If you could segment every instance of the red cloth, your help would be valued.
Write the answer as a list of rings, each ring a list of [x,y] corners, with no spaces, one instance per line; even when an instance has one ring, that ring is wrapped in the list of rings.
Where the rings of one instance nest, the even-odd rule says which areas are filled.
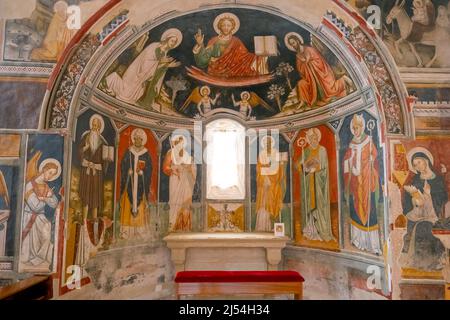
[[[342,78],[336,80],[333,70],[318,50],[312,47],[305,46],[304,52],[297,54],[296,64],[298,72],[300,73],[302,77],[297,86],[299,100],[306,102],[308,106],[321,106],[326,104],[333,98],[340,98],[346,96],[346,91],[345,80]]]
[[[304,282],[304,278],[296,271],[183,271],[177,273],[175,280],[176,283],[206,282]]]
[[[255,61],[258,65],[263,58],[249,52],[241,40],[233,36],[230,41],[230,42],[220,57],[214,61],[210,61],[208,69],[208,74],[215,76],[228,77],[257,76],[258,72],[253,67]],[[213,46],[220,38],[216,36],[209,41],[208,46],[209,47]]]

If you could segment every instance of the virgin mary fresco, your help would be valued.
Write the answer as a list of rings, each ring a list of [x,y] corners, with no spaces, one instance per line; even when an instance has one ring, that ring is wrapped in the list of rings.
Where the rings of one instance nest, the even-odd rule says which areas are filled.
[[[180,67],[180,63],[168,55],[168,51],[177,47],[182,42],[182,33],[177,29],[173,28],[167,30],[162,34],[160,42],[155,42],[146,47],[130,65],[122,77],[116,71],[106,77],[107,91],[118,99],[131,104],[135,104],[143,97],[147,89],[146,100],[146,105],[151,105],[158,95],[161,89],[166,71],[170,68]]]
[[[419,147],[411,150],[408,155],[408,159],[409,169],[415,174],[410,184],[404,187],[403,206],[403,211],[407,219],[407,232],[404,238],[404,244],[400,261],[403,267],[411,268],[428,271],[433,271],[442,269],[446,260],[446,254],[444,246],[439,239],[433,236],[432,232],[433,226],[438,220],[448,199],[448,194],[443,176],[436,173],[433,167],[434,159],[430,152],[424,148]]]

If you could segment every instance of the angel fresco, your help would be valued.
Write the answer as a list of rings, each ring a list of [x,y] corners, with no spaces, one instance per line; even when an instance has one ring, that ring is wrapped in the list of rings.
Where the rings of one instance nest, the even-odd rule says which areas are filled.
[[[48,207],[52,212],[57,208],[59,201],[57,194],[59,191],[49,187],[48,183],[54,181],[60,177],[62,169],[59,161],[52,158],[45,159],[41,161],[42,152],[38,151],[29,161],[27,165],[25,193],[24,198],[24,212],[22,224],[21,262],[24,267],[29,268],[36,267],[42,270],[50,271],[53,258],[52,223],[46,216]]]
[[[180,62],[167,55],[169,51],[179,46],[183,37],[179,29],[172,28],[167,30],[163,33],[159,42],[154,42],[145,48],[130,65],[121,77],[116,71],[106,77],[106,87],[104,90],[109,94],[124,102],[135,105],[139,103],[146,107],[151,107],[155,101],[157,102],[162,88],[164,77],[168,69],[180,66]]]
[[[344,97],[349,93],[350,89],[353,85],[353,81],[347,75],[343,75],[340,79],[336,77],[331,67],[319,51],[312,46],[305,45],[303,38],[299,33],[291,32],[285,35],[285,44],[288,49],[296,53],[296,64],[297,70],[301,77],[296,86],[295,91],[291,92],[290,99],[296,99],[297,109],[319,107],[326,105],[336,99]],[[288,101],[286,104],[293,103]]]
[[[273,112],[273,109],[262,99],[255,93],[246,91],[245,91],[240,94],[241,100],[236,102],[235,98],[233,93],[232,95],[232,99],[234,107],[239,107],[239,112],[247,119],[249,119],[252,115],[252,109],[258,106],[261,106],[268,110]]]
[[[217,93],[214,99],[210,97],[211,89],[207,86],[200,87],[195,88],[190,95],[181,108],[180,111],[186,110],[191,103],[197,104],[197,109],[200,115],[204,116],[212,110],[212,106],[215,106],[219,97],[221,96],[221,92]]]
[[[192,51],[194,55],[197,67],[187,68],[190,76],[196,79],[213,85],[230,86],[240,86],[264,83],[269,81],[274,77],[269,73],[268,62],[268,56],[259,55],[249,52],[245,45],[239,38],[233,35],[239,30],[240,24],[240,19],[234,14],[227,12],[219,15],[215,18],[213,25],[215,30],[218,35],[209,40],[205,47],[204,40],[204,35],[200,28],[194,37],[196,43]]]

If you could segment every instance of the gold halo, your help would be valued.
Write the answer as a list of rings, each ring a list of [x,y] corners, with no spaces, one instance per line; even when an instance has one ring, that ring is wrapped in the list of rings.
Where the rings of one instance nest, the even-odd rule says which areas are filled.
[[[251,97],[250,93],[247,91],[242,91],[240,95],[241,99],[245,99],[243,98],[244,94],[247,94],[249,98],[247,99],[248,101]]]
[[[177,41],[174,47],[172,48],[175,48],[179,46],[182,41],[183,37],[183,36],[180,30],[176,28],[171,28],[163,32],[160,39],[161,39],[161,42],[166,40],[171,37],[176,37]]]
[[[217,16],[214,21],[213,25],[214,29],[217,34],[221,34],[221,32],[219,28],[219,21],[223,19],[223,18],[227,18],[233,20],[235,23],[235,27],[232,32],[232,34],[234,34],[239,30],[240,26],[240,21],[238,17],[234,14],[227,12],[226,12]]]
[[[211,92],[211,88],[210,90],[209,86],[202,86],[200,89],[200,93],[202,96],[204,89],[207,89],[208,93],[207,94],[208,96]]]
[[[131,134],[132,140],[136,134],[140,134],[143,141],[142,140],[142,145],[145,145],[147,142],[148,137],[146,133],[143,129],[139,128],[137,128],[133,130]]]
[[[319,143],[321,141],[322,135],[321,131],[317,128],[311,128],[306,131],[305,138],[308,144],[312,144],[310,142],[310,136],[313,134],[318,136]]]
[[[430,151],[425,148],[421,147],[416,147],[412,149],[407,153],[407,157],[409,170],[417,174],[417,172],[414,168],[412,162],[412,158],[415,153],[421,152],[425,154],[429,159],[432,167],[434,164],[434,158]]]
[[[60,177],[62,170],[62,169],[61,165],[59,161],[53,158],[50,158],[43,160],[39,166],[39,172],[42,173],[44,166],[49,163],[54,163],[57,167],[57,174],[50,180],[49,180],[50,182],[54,181]]]
[[[293,36],[299,39],[302,45],[303,43],[304,45],[304,40],[302,36],[299,34],[295,32],[290,32],[286,34],[284,40],[286,46],[290,51],[294,51],[295,53],[296,49],[288,42],[289,37]]]
[[[100,122],[100,131],[98,132],[102,133],[104,130],[105,125],[104,120],[99,114],[95,114],[91,116],[89,123],[90,128],[92,128],[93,121],[94,119],[98,119]]]

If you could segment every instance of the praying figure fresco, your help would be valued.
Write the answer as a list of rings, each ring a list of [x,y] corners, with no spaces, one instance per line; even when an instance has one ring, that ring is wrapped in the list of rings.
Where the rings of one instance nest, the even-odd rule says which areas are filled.
[[[54,249],[56,238],[55,229],[58,224],[60,212],[59,203],[62,198],[60,192],[62,181],[63,137],[55,135],[30,135],[28,143],[27,168],[26,168],[24,202],[21,232],[20,263],[19,269],[25,272],[52,272],[54,269]]]
[[[288,49],[296,53],[296,68],[301,77],[297,84],[294,93],[298,102],[296,107],[300,109],[304,108],[319,107],[327,104],[330,102],[346,96],[350,90],[353,84],[352,80],[345,74],[338,78],[335,75],[333,70],[318,49],[312,46],[306,45],[303,38],[299,33],[291,32],[285,35],[285,44]]]
[[[159,96],[165,74],[168,68],[174,68],[180,66],[180,63],[168,55],[169,51],[177,47],[181,42],[183,37],[180,30],[173,28],[165,31],[162,35],[159,42],[153,42],[144,49],[131,64],[121,77],[116,71],[106,77],[106,90],[120,100],[131,104],[135,104],[142,98],[144,104],[150,106]]]

